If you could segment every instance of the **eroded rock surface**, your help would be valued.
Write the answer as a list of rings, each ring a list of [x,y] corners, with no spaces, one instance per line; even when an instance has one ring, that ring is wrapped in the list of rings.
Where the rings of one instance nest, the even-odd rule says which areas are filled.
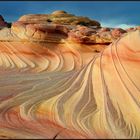
[[[53,24],[35,23],[31,24],[30,22],[29,24],[25,22],[18,21],[14,23],[13,24],[11,28],[12,33],[13,33],[20,39],[26,41],[42,41],[55,42],[60,43],[62,39],[67,38],[67,36],[68,28],[66,26]]]
[[[83,67],[78,70],[75,69],[81,57],[81,54],[77,52],[74,45],[73,53],[65,46],[62,46],[54,49],[54,46],[50,46],[52,51],[48,50],[47,47],[43,48],[43,46],[36,46],[36,44],[19,44],[15,42],[15,44],[11,43],[0,43],[0,61],[1,66],[0,73],[0,81],[1,85],[0,90],[0,111],[1,109],[0,118],[0,138],[51,138],[49,139],[57,138],[61,138],[65,139],[70,138],[74,139],[78,138],[83,139],[91,138],[100,139],[116,139],[114,138],[132,139],[140,137],[140,113],[138,104],[140,101],[140,75],[139,71],[140,67],[139,63],[140,59],[140,31],[132,31],[113,43],[100,54],[95,56]],[[49,74],[46,70],[52,70]],[[86,55],[84,59],[88,57]],[[64,61],[64,56],[66,61]]]
[[[31,22],[35,22],[35,23],[39,22],[40,24],[40,22],[47,23],[59,24],[64,25],[82,25],[91,26],[100,27],[100,23],[98,21],[89,19],[90,18],[80,16],[76,16],[68,13],[64,11],[56,11],[50,14],[35,14],[25,15],[21,17],[20,17],[18,21]]]
[[[79,17],[69,14],[64,11],[56,11],[51,14],[45,15],[40,14],[34,15],[27,15],[23,16],[17,21],[13,23],[11,28],[4,28],[0,30],[0,138],[15,139],[47,139],[79,139],[94,139],[127,139],[140,138],[140,113],[139,108],[140,96],[140,64],[140,35],[139,26],[126,30],[101,27],[99,22],[93,21],[83,17]]]
[[[86,17],[81,17],[70,14],[64,11],[56,11],[50,14],[35,14],[25,15],[19,18],[19,20],[15,22],[13,22],[11,28],[0,31],[0,40],[10,40],[10,41],[14,40],[19,41],[26,41],[47,42],[64,43],[66,40],[73,41],[76,43],[83,44],[107,44],[107,45],[111,43],[122,35],[126,33],[129,29],[125,31],[125,30],[119,28],[117,29],[101,27],[101,25],[98,21],[92,20]],[[7,35],[7,39],[6,39],[6,35]]]

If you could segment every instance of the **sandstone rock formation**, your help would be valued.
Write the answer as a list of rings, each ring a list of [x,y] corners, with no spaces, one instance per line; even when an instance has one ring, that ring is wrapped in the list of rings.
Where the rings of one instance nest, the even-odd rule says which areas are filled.
[[[110,44],[113,40],[114,38],[112,36],[110,31],[105,31],[103,30],[102,32],[102,28],[100,29],[95,29],[89,28],[85,26],[78,26],[72,30],[68,33],[70,40],[76,41],[76,42],[84,44]]]
[[[131,27],[125,30],[128,31],[126,32],[133,31],[140,30],[140,26],[135,26],[137,27]]]
[[[0,32],[0,138],[17,139],[47,138],[54,139],[61,138],[65,139],[70,138],[76,139],[77,138],[83,139],[90,138],[112,138],[140,138],[140,114],[139,110],[140,94],[140,75],[139,71],[140,67],[140,34],[139,27],[126,30],[100,27],[100,23],[84,17],[77,17],[62,11],[56,11],[51,14],[39,15],[27,15],[23,16],[17,21],[12,24],[11,28],[3,28]],[[82,21],[82,25],[78,24]]]
[[[56,11],[50,14],[35,14],[25,15],[21,17],[20,18],[18,21],[28,22],[32,22],[33,24],[33,22],[38,23],[36,22],[51,23],[65,25],[82,25],[91,26],[100,27],[100,23],[98,21],[92,20],[86,17],[78,16],[73,15],[68,13],[64,11]]]
[[[0,30],[0,39],[2,42],[0,45],[4,52],[7,52],[6,56],[7,57],[3,56],[0,65],[1,66],[7,69],[12,68],[23,68],[28,70],[41,72],[42,71],[57,71],[61,70],[65,71],[69,71],[81,68],[85,65],[91,60],[93,56],[102,51],[107,45],[103,42],[95,42],[93,37],[90,43],[90,47],[86,40],[82,42],[76,41],[72,41],[76,38],[71,36],[75,29],[79,29],[79,32],[83,32],[80,39],[84,36],[91,36],[93,30],[98,30],[98,28],[92,29],[90,27],[79,25],[67,25],[50,23],[46,22],[46,18],[48,18],[48,15],[31,15],[29,16],[23,16],[17,21],[12,24],[11,28],[5,28],[2,30]],[[61,11],[52,13],[52,15],[62,15],[63,11]],[[16,58],[20,61],[20,65],[19,63]],[[93,31],[96,32],[98,31]]]
[[[100,26],[100,23],[96,21],[90,19],[86,17],[78,17],[74,15],[66,13],[65,11],[56,11],[51,14],[44,14],[26,15],[21,17],[18,21],[13,24],[11,29],[13,33],[17,35],[21,40],[43,41],[61,42],[62,41],[61,39],[65,38],[68,36],[68,32],[72,29],[76,28],[77,26],[75,25],[79,25],[83,26],[84,25],[89,26],[93,26],[97,28],[101,27]]]
[[[69,71],[79,69],[88,63],[93,57],[95,55],[104,49],[106,45],[105,44],[99,45],[94,43],[89,46],[85,44],[86,42],[79,44],[79,42],[72,42],[70,38],[69,32],[73,29],[78,27],[85,28],[89,27],[78,25],[80,26],[74,25],[68,25],[49,23],[45,21],[48,15],[31,15],[29,16],[23,16],[17,21],[12,24],[11,28],[5,28],[2,30],[0,30],[0,38],[1,42],[0,44],[2,52],[6,53],[6,57],[5,55],[1,57],[0,66],[6,69],[11,69],[15,68],[22,69],[29,71],[40,72],[45,71],[49,72],[54,71]],[[51,15],[58,15],[63,13],[63,11],[55,12]]]
[[[55,42],[60,43],[62,39],[67,37],[68,28],[66,26],[51,24],[36,23],[32,24],[24,22],[16,21],[18,22],[13,23],[13,24],[11,28],[12,33],[14,33],[20,40],[29,41],[40,41],[38,42],[42,41]]]
[[[114,38],[118,38],[119,37],[123,34],[127,32],[127,31],[124,30],[120,28],[116,28],[114,29],[113,29],[111,33]]]
[[[123,34],[128,32],[122,29],[118,29],[106,28],[100,27],[100,23],[94,20],[92,20],[86,17],[79,17],[68,13],[64,11],[56,11],[50,14],[35,14],[25,15],[19,18],[19,20],[13,23],[10,29],[5,29],[1,31],[0,32],[0,40],[15,41],[44,42],[48,42],[63,43],[66,41],[64,40],[74,41],[75,43],[86,44],[109,44],[118,38]]]
[[[1,110],[0,117],[0,135],[10,138],[55,138],[53,137],[62,138],[140,138],[140,121],[139,104],[140,98],[139,94],[140,80],[139,67],[140,53],[140,31],[137,31],[126,34],[126,35],[109,46],[100,54],[95,56],[86,66],[77,71],[53,73],[46,73],[26,72],[27,68],[31,65],[33,69],[37,67],[31,62],[34,58],[29,55],[31,49],[25,52],[25,46],[19,46],[16,51],[13,46],[9,43],[0,57],[0,58],[5,65],[12,65],[11,69],[6,70],[1,68],[0,73],[1,73],[0,84],[1,82],[0,93],[1,100],[0,109]],[[14,65],[14,63],[18,66],[22,66],[19,71]],[[34,45],[32,48],[33,54],[37,48]],[[42,66],[48,65],[47,61],[43,61]],[[21,48],[21,53],[18,57],[17,51]],[[8,53],[8,48],[12,59],[7,55]],[[29,57],[25,59],[22,52]],[[69,60],[64,66],[64,68],[68,66]],[[4,47],[7,44],[0,44]],[[14,51],[14,53],[10,51],[10,49]],[[11,61],[15,59],[15,63]],[[70,55],[65,56],[70,58]],[[42,57],[46,55],[43,53]],[[48,52],[45,49],[44,52]],[[76,52],[74,56],[77,56]],[[39,55],[35,56],[39,58]],[[51,55],[49,59],[52,59]]]

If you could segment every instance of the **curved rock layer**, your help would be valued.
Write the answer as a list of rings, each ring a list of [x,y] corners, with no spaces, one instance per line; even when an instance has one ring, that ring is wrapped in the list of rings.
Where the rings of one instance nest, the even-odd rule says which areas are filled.
[[[37,23],[31,24],[25,22],[21,22],[19,21],[14,23],[13,22],[11,29],[11,33],[15,35],[17,37],[22,41],[22,40],[31,41],[40,41],[38,42],[42,41],[43,43],[43,41],[54,42],[61,42],[61,40],[67,38],[67,36],[68,28],[65,26],[53,24],[41,24]]]
[[[68,71],[77,70],[84,66],[85,65],[97,54],[102,50],[104,49],[106,45],[92,45],[88,46],[71,43],[69,42],[65,42],[64,44],[50,43],[44,43],[24,42],[19,42],[13,41],[15,42],[0,42],[0,65],[1,69],[20,70],[18,71],[25,72],[39,72],[64,71]]]
[[[65,41],[63,40],[68,40],[81,44],[109,44],[121,36],[125,33],[131,31],[131,29],[127,31],[120,28],[114,28],[116,29],[110,28],[105,28],[101,27],[99,22],[90,19],[86,17],[81,17],[75,16],[64,11],[56,11],[51,14],[35,14],[25,15],[21,17],[20,17],[18,21],[14,22],[9,30],[5,29],[1,31],[0,32],[0,40],[7,40],[9,39],[11,41],[15,40],[24,41],[49,42],[62,43]],[[6,33],[6,37],[4,36]]]
[[[18,21],[14,23],[13,23],[9,34],[10,34],[13,40],[27,41],[46,42],[54,42],[61,43],[65,42],[62,40],[70,40],[76,42],[80,44],[109,44],[113,42],[115,40],[123,35],[126,31],[122,29],[118,28],[114,29],[106,28],[94,28],[86,26],[79,25],[75,26],[59,24],[52,24],[40,22],[41,23],[36,22],[30,23],[32,22],[24,21]],[[6,34],[6,29],[0,32],[0,40],[5,40],[5,39],[2,34]],[[14,38],[12,37],[13,35],[14,37]]]
[[[1,100],[0,105],[0,137],[3,138],[74,138],[140,138],[140,71],[139,73],[140,65],[140,31],[134,31],[125,35],[106,48],[102,53],[94,56],[89,63],[79,70],[75,71],[63,72],[43,73],[23,72],[21,68],[19,72],[18,69],[0,69],[0,96]],[[7,67],[8,63],[7,61],[12,62],[16,56],[13,53],[13,58],[3,53],[0,54],[4,56],[0,56]],[[7,48],[4,43],[1,47],[5,51],[12,53],[11,51],[12,45],[9,43]],[[24,57],[24,64],[28,60],[28,64],[31,64],[31,57],[29,57],[26,61]],[[20,55],[18,58],[18,63],[22,65]]]

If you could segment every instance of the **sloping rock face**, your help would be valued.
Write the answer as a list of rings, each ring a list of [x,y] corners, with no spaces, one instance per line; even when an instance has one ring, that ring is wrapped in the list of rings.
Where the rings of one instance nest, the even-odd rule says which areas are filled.
[[[67,13],[63,11],[56,11],[51,14],[39,15],[27,15],[23,16],[17,21],[12,24],[11,28],[3,28],[0,32],[0,138],[17,139],[34,139],[38,138],[63,139],[79,139],[93,138],[98,139],[131,138],[140,138],[140,113],[139,108],[140,96],[140,75],[139,71],[140,67],[140,34],[139,27],[132,28],[127,30],[101,27],[99,22],[83,17],[79,17]]]
[[[0,57],[6,67],[10,62],[11,67],[6,68],[1,67],[0,74],[1,72],[0,81],[1,85],[0,90],[0,96],[1,100],[0,107],[1,112],[0,115],[0,137],[15,138],[94,138],[140,138],[140,115],[138,103],[140,102],[139,90],[140,86],[140,75],[139,71],[140,67],[139,63],[140,59],[140,31],[135,31],[127,34],[106,48],[101,54],[96,56],[84,67],[77,71],[73,69],[69,72],[62,72],[59,68],[59,72],[46,73],[46,71],[38,73],[37,64],[35,60],[34,65],[31,60],[35,59],[37,56],[41,66],[42,61],[39,55],[33,56],[27,54],[31,53],[28,47],[28,52],[25,53],[25,43],[22,47],[20,43],[18,48],[14,49],[15,44],[7,44],[7,49],[5,44],[1,44],[0,48],[2,47],[3,52]],[[70,54],[65,56],[70,59],[65,63],[64,68],[71,64]],[[27,68],[34,69],[36,70],[33,72],[27,72]],[[36,47],[32,45],[32,53],[35,53]],[[42,49],[42,56],[47,56],[43,53],[47,52],[47,50]],[[45,67],[45,61],[40,68]],[[14,64],[21,67],[15,68]],[[14,52],[8,52],[8,48]],[[17,53],[21,48],[20,54]],[[29,56],[25,59],[24,55]],[[11,58],[7,55],[7,54],[11,55]],[[28,66],[32,64],[32,68]],[[55,62],[54,60],[54,65],[56,66]],[[62,62],[61,64],[58,66],[62,66]],[[78,62],[77,58],[76,62]],[[47,58],[46,63],[47,65]]]

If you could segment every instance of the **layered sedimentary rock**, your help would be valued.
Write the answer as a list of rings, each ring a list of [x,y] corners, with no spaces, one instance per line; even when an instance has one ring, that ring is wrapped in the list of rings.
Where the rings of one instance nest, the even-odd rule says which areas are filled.
[[[11,28],[5,28],[0,31],[0,37],[1,43],[0,43],[2,55],[1,56],[1,61],[0,66],[1,66],[7,69],[10,68],[24,68],[25,70],[41,72],[42,71],[69,71],[79,69],[85,65],[91,60],[93,56],[100,52],[105,48],[106,44],[102,43],[102,45],[96,44],[94,42],[89,45],[86,45],[86,41],[84,42],[73,41],[71,34],[74,28],[88,28],[90,27],[79,25],[71,25],[74,23],[68,23],[74,18],[76,18],[78,22],[80,18],[73,15],[67,16],[70,14],[65,13],[66,21],[64,22],[69,25],[64,25],[63,23],[59,23],[54,22],[50,23],[46,20],[51,16],[56,22],[55,18],[59,18],[64,16],[62,11],[58,11],[48,15],[27,15],[23,16],[17,21],[12,24]],[[86,17],[83,22],[87,22],[90,26],[91,24],[98,25]]]
[[[98,22],[92,21],[84,17],[84,25],[79,25],[80,18],[62,11],[56,11],[49,15],[27,15],[23,16],[17,21],[13,23],[11,28],[5,28],[0,31],[0,138],[53,138],[55,139],[60,138],[66,139],[67,138],[115,138],[140,138],[140,117],[139,106],[140,98],[139,94],[140,82],[139,64],[140,60],[140,32],[138,27],[126,31],[121,29],[106,28],[102,28]],[[97,27],[92,27],[94,23]],[[73,20],[75,18],[77,22]]]
[[[25,15],[19,18],[19,20],[13,23],[10,29],[7,28],[1,31],[0,32],[0,40],[15,41],[15,40],[20,41],[27,41],[48,42],[52,42],[63,43],[64,40],[75,41],[73,42],[84,44],[109,44],[118,38],[123,34],[128,32],[122,29],[105,28],[101,27],[100,23],[94,20],[92,20],[86,17],[79,17],[68,13],[64,11],[56,11],[50,14],[35,14]]]
[[[1,109],[0,118],[0,131],[1,137],[16,138],[90,138],[140,138],[140,120],[139,105],[140,99],[139,95],[140,81],[139,66],[140,56],[139,52],[140,48],[140,31],[136,31],[127,34],[106,48],[101,54],[97,55],[84,67],[77,71],[50,73],[29,73],[15,69],[5,71],[5,69],[1,69],[0,81],[1,85],[0,90],[1,96],[0,111]]]
[[[33,22],[38,23],[36,22],[41,23],[39,22],[48,23],[54,24],[69,25],[82,25],[91,26],[100,27],[100,23],[98,21],[89,19],[90,18],[80,16],[76,16],[68,13],[64,11],[54,11],[53,13],[49,14],[35,14],[25,15],[21,17],[20,18],[18,21],[28,22],[33,23]]]
[[[110,28],[97,28],[99,29],[95,28],[92,28],[84,26],[77,26],[77,27],[70,31],[69,33],[69,37],[71,40],[75,40],[76,42],[90,44],[109,44],[113,42],[115,40],[120,37],[125,33],[128,32],[124,30],[119,28],[112,29]]]
[[[24,42],[20,42],[14,41],[16,42],[1,42],[0,45],[0,53],[1,51],[0,58],[0,66],[5,69],[18,69],[22,71],[42,72],[45,71],[49,72],[52,71],[69,71],[79,69],[85,65],[92,59],[94,55],[98,54],[101,50],[103,50],[105,46],[96,45],[92,45],[88,47],[83,45],[81,46],[77,44],[66,43],[64,44],[50,43],[44,44],[44,43]]]
[[[63,40],[62,39],[68,38],[67,37],[68,28],[66,26],[54,24],[35,23],[29,23],[18,21],[14,23],[11,28],[12,33],[16,35],[20,40],[29,41],[35,41],[42,42],[40,41],[55,42],[59,43]]]

